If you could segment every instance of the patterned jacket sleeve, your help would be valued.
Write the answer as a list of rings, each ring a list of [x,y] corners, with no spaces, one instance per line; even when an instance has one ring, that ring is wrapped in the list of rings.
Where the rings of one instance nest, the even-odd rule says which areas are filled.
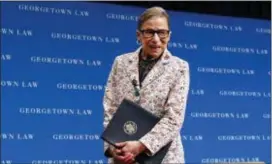
[[[187,99],[189,88],[190,78],[189,71],[189,67],[188,63],[184,61],[176,75],[176,79],[175,82],[170,90],[165,106],[167,112],[165,114],[159,122],[155,126],[152,130],[140,139],[140,140],[147,148],[150,152],[151,156],[155,154],[161,148],[171,141],[172,138],[179,134],[184,121],[185,109],[186,109]]]
[[[117,97],[114,95],[118,93],[115,90],[115,88],[117,84],[117,78],[116,80],[117,72],[117,63],[118,57],[116,57],[113,63],[107,82],[104,95],[103,100],[104,116],[103,127],[106,128],[117,108],[117,106],[115,98]],[[107,157],[110,157],[108,156],[108,152],[109,144],[106,142],[104,142],[104,152]]]

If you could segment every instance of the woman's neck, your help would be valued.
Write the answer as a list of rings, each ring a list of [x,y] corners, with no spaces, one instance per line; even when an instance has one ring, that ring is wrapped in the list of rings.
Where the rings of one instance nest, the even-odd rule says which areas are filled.
[[[141,51],[140,55],[143,60],[155,60],[159,58],[162,54],[157,56],[154,56],[147,54],[142,51]]]

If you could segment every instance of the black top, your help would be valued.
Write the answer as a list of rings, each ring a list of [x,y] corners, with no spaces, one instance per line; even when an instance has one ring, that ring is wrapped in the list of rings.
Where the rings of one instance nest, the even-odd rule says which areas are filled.
[[[151,57],[147,57],[147,59],[143,59],[141,51],[140,50],[139,57],[139,65],[138,63],[139,69],[139,78],[140,86],[141,88],[141,84],[147,75],[150,71],[160,58],[161,58],[162,54],[157,58],[153,59]]]

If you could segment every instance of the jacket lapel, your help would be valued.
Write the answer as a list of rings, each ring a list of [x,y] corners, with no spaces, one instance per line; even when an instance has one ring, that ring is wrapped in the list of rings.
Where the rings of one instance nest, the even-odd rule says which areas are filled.
[[[155,64],[151,70],[147,75],[142,83],[142,87],[141,89],[149,85],[150,84],[164,73],[167,64],[168,66],[170,59],[171,55],[172,56],[170,52],[166,49],[163,54],[163,55],[159,61]],[[138,64],[139,60],[139,53],[141,49],[141,47],[140,47],[128,57],[127,63],[125,64],[127,68],[127,74],[130,79],[131,83],[132,83],[133,80],[137,80],[136,81],[139,86],[139,68]]]
[[[138,67],[139,57],[138,53],[139,54],[141,48],[138,49],[130,55],[128,59],[126,64],[127,70],[127,74],[130,79],[131,84],[133,80],[136,80],[138,85],[140,84],[139,81],[139,69]]]

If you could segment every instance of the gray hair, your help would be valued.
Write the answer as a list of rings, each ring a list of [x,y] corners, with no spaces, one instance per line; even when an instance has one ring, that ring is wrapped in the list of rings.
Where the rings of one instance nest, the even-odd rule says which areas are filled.
[[[140,30],[141,30],[141,28],[145,21],[146,21],[151,18],[156,17],[162,17],[166,18],[169,28],[170,28],[169,17],[169,16],[166,11],[166,10],[161,7],[155,6],[156,7],[152,7],[145,10],[140,16],[138,22],[137,29]]]

